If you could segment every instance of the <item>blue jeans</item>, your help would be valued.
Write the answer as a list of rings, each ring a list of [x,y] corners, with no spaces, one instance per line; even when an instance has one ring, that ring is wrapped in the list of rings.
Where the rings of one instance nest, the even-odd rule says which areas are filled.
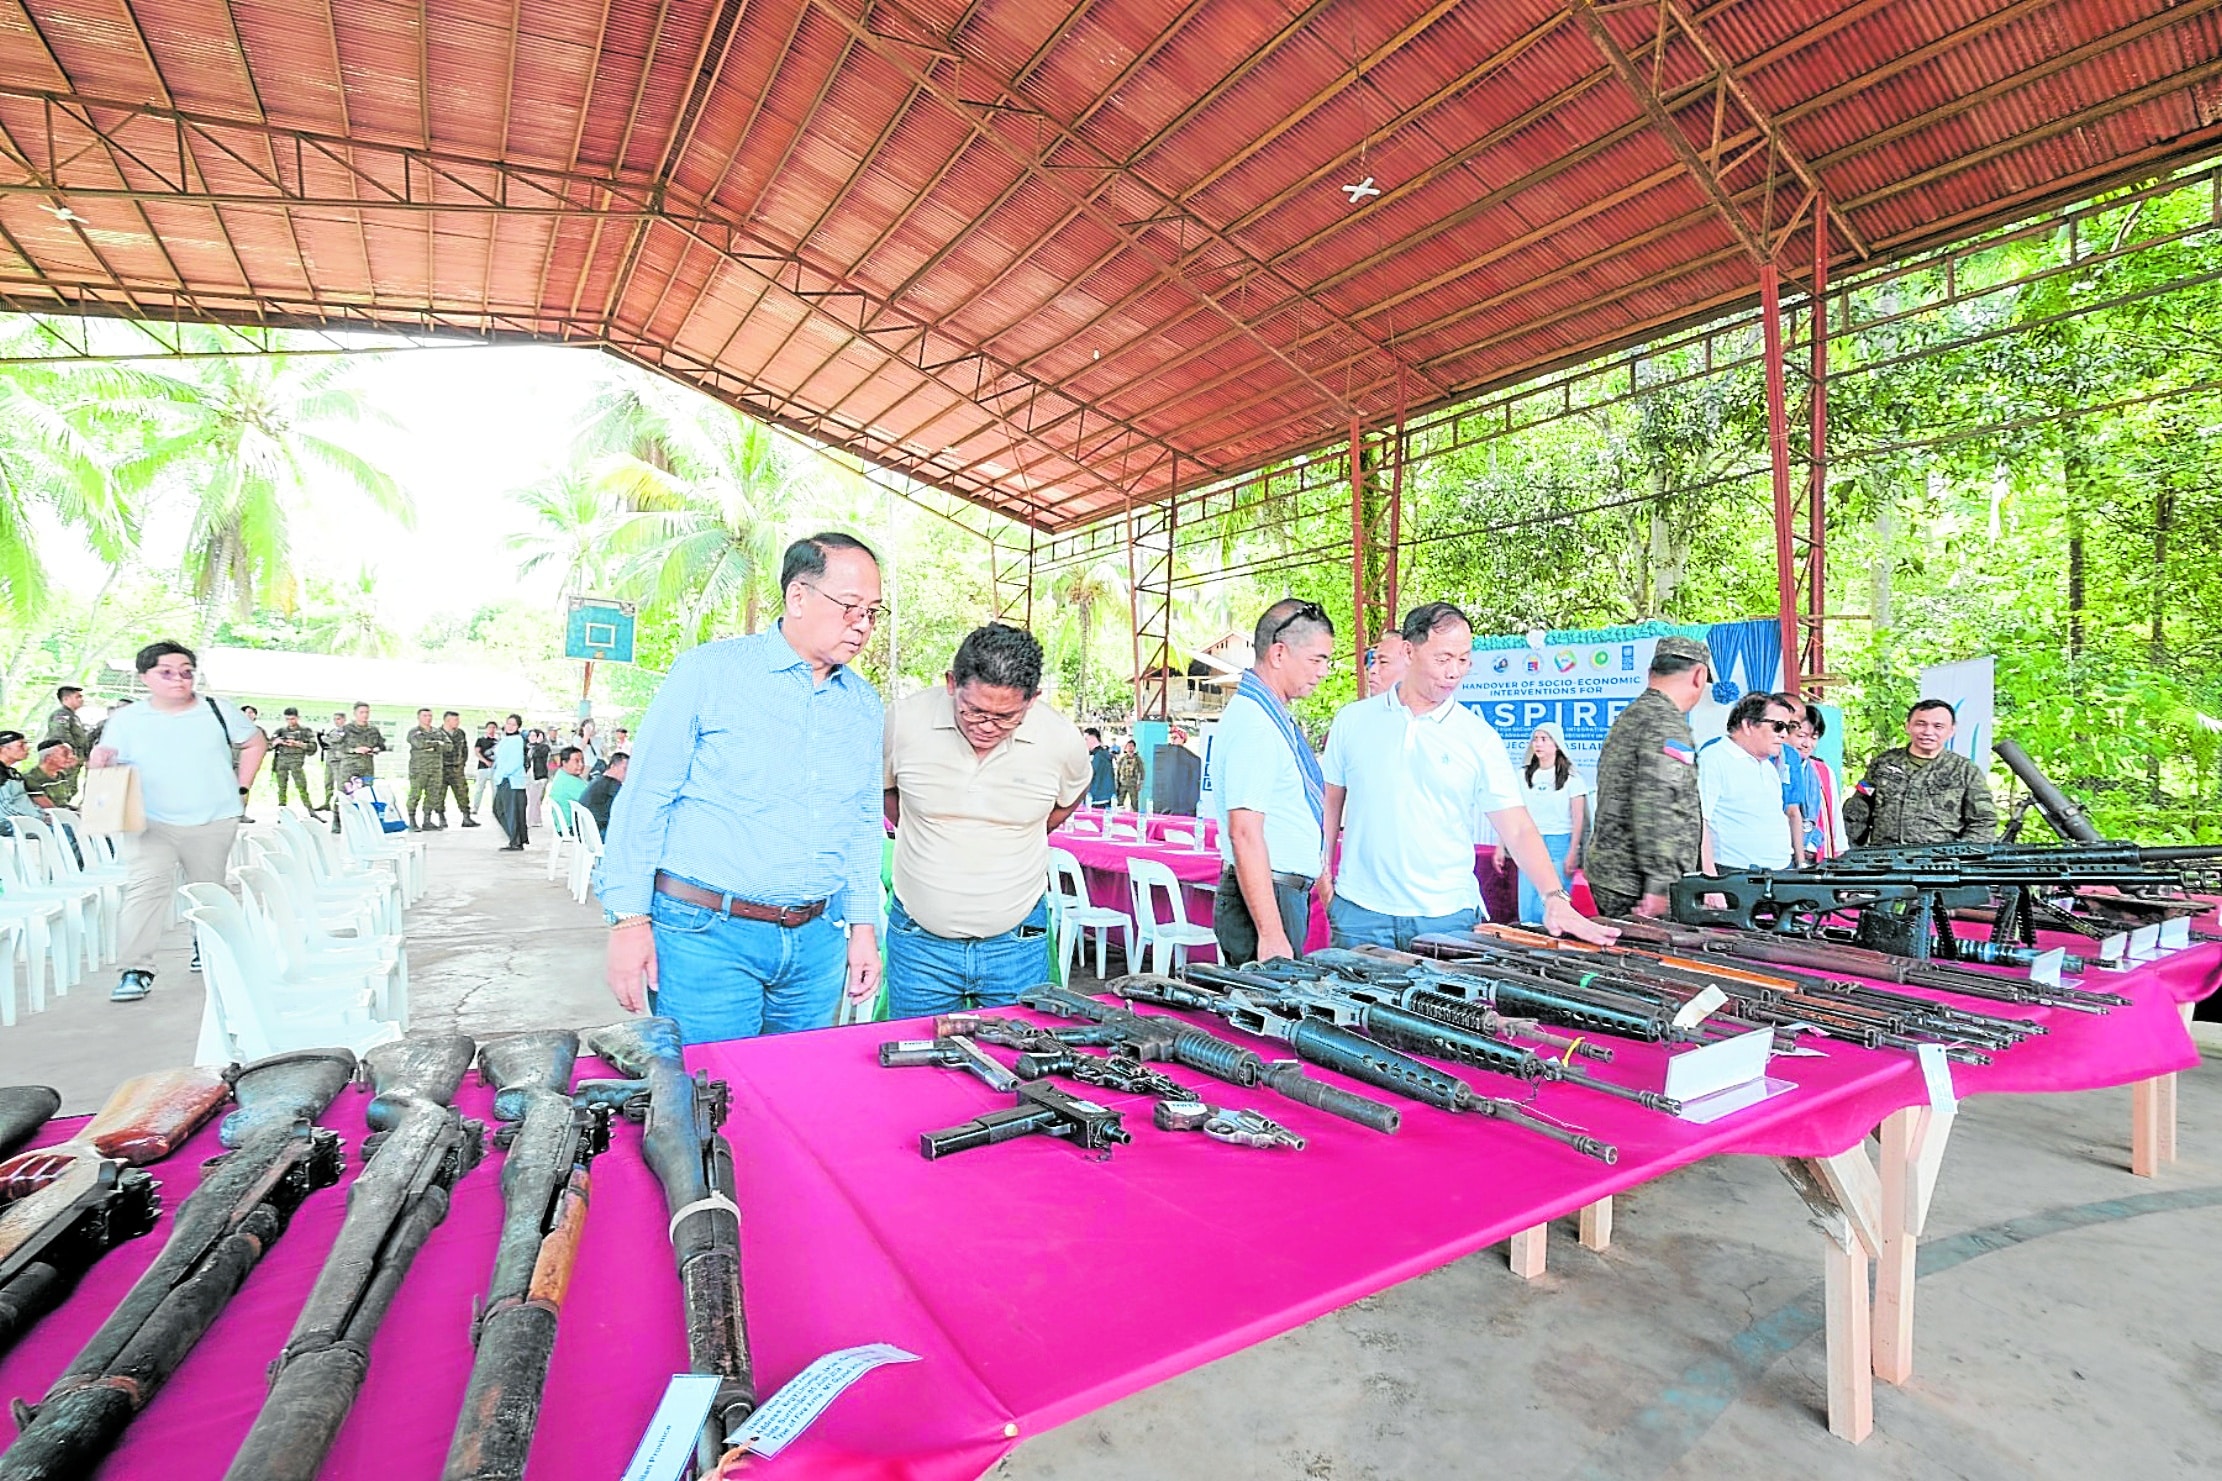
[[[1541,925],[1543,918],[1544,903],[1542,894],[1522,870],[1519,881],[1519,919],[1522,923]],[[1543,835],[1542,839],[1564,885],[1565,862],[1573,837],[1572,833]]]
[[[1361,907],[1337,893],[1328,906],[1331,945],[1340,948],[1373,945],[1406,951],[1415,937],[1428,934],[1469,931],[1478,920],[1478,910],[1471,908],[1445,915],[1417,917],[1387,915]]]
[[[890,898],[886,971],[890,1018],[903,1019],[1014,1003],[1019,993],[1050,981],[1048,914],[1046,898],[1012,931],[980,939],[942,938],[912,920],[899,898]]]
[[[677,1020],[686,1043],[693,1044],[828,1027],[833,1023],[846,976],[847,942],[841,927],[823,915],[795,929],[734,917],[656,893],[651,905],[658,985],[648,998],[651,1012]]]

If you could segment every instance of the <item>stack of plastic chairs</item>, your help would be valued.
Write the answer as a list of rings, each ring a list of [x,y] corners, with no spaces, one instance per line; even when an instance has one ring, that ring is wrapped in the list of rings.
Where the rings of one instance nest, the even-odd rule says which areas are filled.
[[[204,1065],[244,1062],[278,1053],[337,1044],[359,1053],[402,1036],[399,1024],[372,1016],[375,993],[326,978],[298,976],[285,971],[271,945],[238,902],[219,885],[194,884],[183,887],[198,942],[207,992],[196,1062]]]
[[[58,995],[66,992],[74,977],[62,902],[50,899],[36,900],[17,894],[6,882],[12,878],[12,861],[0,857],[0,1027],[14,1026],[17,1020],[16,997],[16,964],[23,963],[29,1012],[44,1012],[50,968]],[[6,855],[23,846],[14,838],[0,838],[0,855]]]
[[[60,845],[40,821],[18,818],[12,820],[15,835],[0,852],[0,890],[7,899],[20,903],[59,904],[61,911],[54,954],[56,992],[63,993],[98,962],[114,959],[103,955],[103,948],[113,934],[111,923],[104,919],[106,900],[101,887],[54,876],[54,854]]]
[[[288,819],[268,840],[256,840],[268,854],[282,855],[282,866],[301,870],[307,878],[313,895],[295,897],[311,899],[318,924],[329,933],[346,932],[356,936],[399,935],[403,928],[403,898],[394,873],[347,861],[325,831]]]
[[[569,885],[573,898],[583,905],[587,901],[592,885],[593,873],[602,856],[602,839],[599,827],[593,814],[575,803],[570,810],[574,841],[574,847],[570,864]]]
[[[88,843],[80,834],[74,813],[52,814],[46,828],[45,856],[51,880],[59,887],[96,890],[100,896],[100,923],[99,960],[114,961],[120,956],[120,927],[129,867]],[[41,826],[33,821],[27,827],[34,831]]]
[[[384,832],[375,807],[361,792],[339,799],[341,834],[349,858],[364,864],[391,868],[400,887],[404,904],[413,903],[423,892],[426,883],[425,844],[404,834],[389,835]]]
[[[344,938],[328,934],[315,922],[313,900],[297,896],[306,880],[265,862],[244,867],[239,873],[243,901],[250,917],[272,947],[278,967],[291,978],[358,985],[371,993],[371,1016],[408,1028],[408,977],[405,939],[397,935],[375,935]]]

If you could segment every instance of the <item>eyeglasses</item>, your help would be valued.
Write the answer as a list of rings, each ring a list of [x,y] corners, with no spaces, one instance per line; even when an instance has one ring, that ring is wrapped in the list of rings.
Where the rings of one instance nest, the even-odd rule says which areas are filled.
[[[1768,718],[1761,721],[1779,735],[1788,735],[1796,729],[1796,723]]]
[[[147,671],[147,675],[173,682],[189,681],[195,677],[196,670],[190,666],[179,668],[166,667],[159,665]]]
[[[1025,722],[1027,711],[1023,709],[1016,714],[997,713],[978,709],[967,703],[961,703],[956,706],[957,719],[963,724],[1005,733],[1013,732]]]
[[[1331,626],[1331,620],[1325,610],[1316,602],[1302,602],[1281,618],[1267,631],[1267,646],[1278,640],[1281,633],[1296,622],[1305,621]]]
[[[890,608],[883,602],[851,602],[832,595],[812,583],[802,582],[805,587],[840,608],[845,622],[852,623],[861,618],[869,625],[874,625],[885,618]]]

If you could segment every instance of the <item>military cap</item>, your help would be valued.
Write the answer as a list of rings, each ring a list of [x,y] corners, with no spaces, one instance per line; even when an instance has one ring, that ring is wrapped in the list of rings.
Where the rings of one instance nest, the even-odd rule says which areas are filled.
[[[298,717],[300,713],[297,707],[286,707],[283,711],[283,715],[289,717]]]
[[[1654,651],[1654,658],[1675,658],[1704,664],[1710,672],[1718,672],[1707,644],[1701,640],[1673,635],[1658,638]]]
[[[19,730],[0,730],[0,746],[3,746],[27,740],[25,734]]]

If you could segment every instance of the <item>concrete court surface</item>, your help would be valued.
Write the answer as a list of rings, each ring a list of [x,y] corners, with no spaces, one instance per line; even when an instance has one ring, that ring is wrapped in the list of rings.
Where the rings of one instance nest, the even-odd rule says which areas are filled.
[[[2222,1065],[2213,1059],[2180,1079],[2182,1159],[2153,1181],[2127,1174],[2128,1090],[1969,1101],[1957,1120],[1922,1254],[1914,1381],[1876,1387],[1876,1435],[1854,1448],[1825,1429],[1818,1233],[1771,1162],[1719,1158],[1620,1196],[1610,1250],[1582,1251],[1565,1220],[1552,1231],[1549,1274],[1532,1284],[1511,1276],[1499,1245],[1024,1442],[996,1471],[1006,1481],[1410,1481],[1472,1477],[1549,1481],[2017,1478],[2222,1477]],[[605,1022],[617,1011],[600,983],[598,914],[544,879],[544,853],[499,854],[493,828],[430,834],[432,890],[409,914],[415,1024],[478,1031]],[[121,1077],[190,1059],[202,1000],[178,931],[146,1003],[109,1005],[103,976],[0,1036],[0,1079],[56,1083],[73,1112],[90,1111]],[[1104,1286],[1104,1300],[1149,1300],[1144,1281]]]

